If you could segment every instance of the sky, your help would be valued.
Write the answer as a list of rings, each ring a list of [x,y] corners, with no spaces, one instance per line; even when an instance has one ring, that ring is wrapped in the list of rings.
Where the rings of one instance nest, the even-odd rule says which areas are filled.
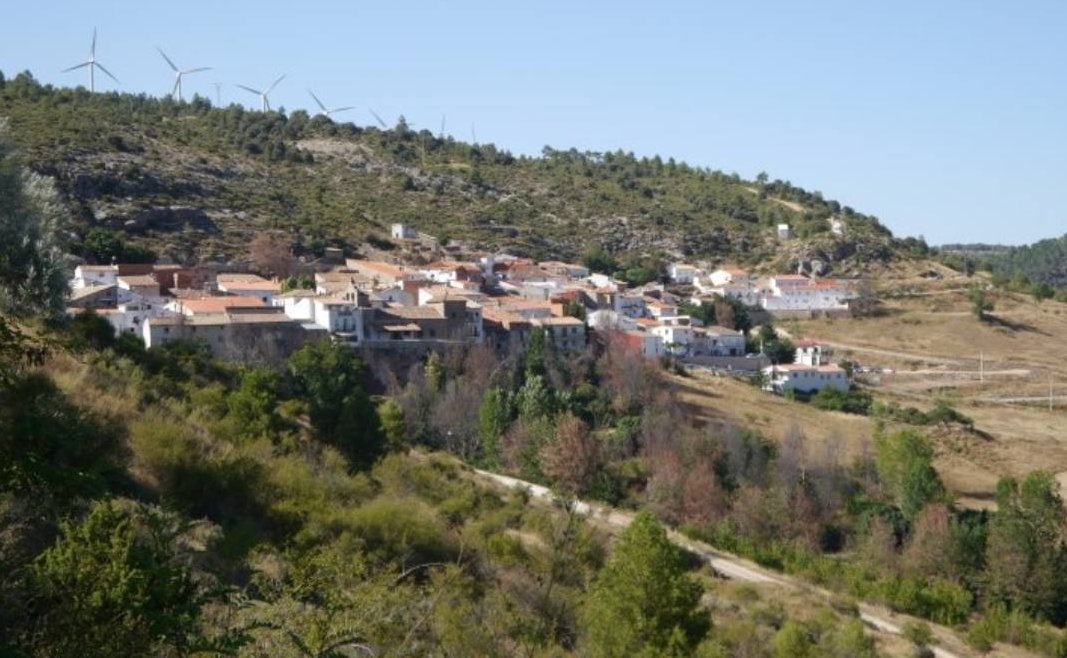
[[[544,146],[599,151],[622,149],[639,155],[658,155],[754,178],[761,170],[878,217],[898,235],[924,236],[932,245],[950,242],[1024,243],[1067,233],[1067,1],[903,0],[888,2],[766,0],[762,2],[585,0],[407,2],[323,0],[292,2],[216,0],[66,2],[9,2],[0,15],[0,70],[9,76],[27,68],[44,83],[87,86],[86,71],[60,73],[85,59],[94,25],[99,30],[97,58],[122,81],[118,86],[98,74],[98,88],[165,95],[173,83],[172,73],[154,48],[161,46],[181,68],[212,66],[213,70],[185,78],[184,91],[215,98],[215,82],[222,83],[222,100],[258,108],[258,99],[233,84],[262,88],[285,72],[271,99],[274,108],[314,108],[309,88],[329,106],[357,106],[337,119],[372,124],[371,107],[391,124],[402,113],[413,126],[438,131],[444,115],[446,132],[468,142],[472,135],[517,154],[538,154]]]

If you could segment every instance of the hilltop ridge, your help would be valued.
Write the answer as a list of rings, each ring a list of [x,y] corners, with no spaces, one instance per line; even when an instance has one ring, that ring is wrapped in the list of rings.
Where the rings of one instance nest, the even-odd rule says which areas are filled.
[[[468,144],[447,136],[412,130],[401,117],[390,130],[337,122],[303,112],[253,112],[236,105],[216,109],[200,96],[187,103],[123,93],[96,93],[41,84],[26,72],[6,81],[0,75],[0,109],[32,170],[54,177],[74,216],[73,230],[77,238],[96,226],[122,231],[134,243],[175,261],[224,260],[242,256],[252,235],[274,229],[292,234],[296,253],[318,253],[326,246],[348,247],[384,239],[392,222],[403,222],[443,240],[457,239],[474,248],[505,249],[536,257],[578,258],[592,247],[603,247],[623,260],[688,257],[792,268],[799,259],[820,259],[840,273],[856,273],[868,265],[926,253],[926,244],[914,239],[896,239],[877,219],[780,180],[745,181],[738,176],[661,158],[638,158],[631,153],[544,149],[539,157],[517,156],[492,144]],[[779,241],[774,227],[784,223],[792,228],[794,238]],[[829,218],[839,217],[847,228],[840,236],[831,231]]]

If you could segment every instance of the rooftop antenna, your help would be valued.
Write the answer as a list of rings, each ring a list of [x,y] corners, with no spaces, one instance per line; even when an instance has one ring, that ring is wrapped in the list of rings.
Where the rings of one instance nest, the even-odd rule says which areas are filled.
[[[328,118],[335,113],[356,109],[352,106],[338,107],[340,108],[327,109],[320,99],[308,88],[308,92],[320,109],[316,116],[320,115]]]
[[[266,112],[270,112],[269,96],[270,92],[286,77],[285,73],[264,90],[259,90],[243,85],[237,84],[236,86],[249,92],[260,96],[261,102],[261,111]]]
[[[388,126],[379,114],[372,109],[369,109],[370,112],[383,130],[388,130]]]
[[[118,84],[119,80],[113,75],[101,64],[96,59],[95,52],[97,37],[97,29],[94,27],[90,50],[88,59],[84,62],[63,70],[62,72],[69,72],[81,68],[87,67],[89,71],[90,81],[89,89],[91,93],[95,93],[95,69],[98,68]]]
[[[182,82],[183,76],[194,73],[210,70],[210,67],[201,67],[183,70],[178,68],[160,47],[156,47],[160,54],[175,73],[175,82],[173,87],[171,93],[180,104],[182,101]]]

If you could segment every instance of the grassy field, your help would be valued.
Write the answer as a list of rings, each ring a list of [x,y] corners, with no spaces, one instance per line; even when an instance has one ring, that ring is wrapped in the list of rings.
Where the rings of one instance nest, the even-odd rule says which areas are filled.
[[[939,466],[946,481],[968,504],[987,505],[997,479],[1003,475],[1021,475],[1036,469],[1050,470],[1067,478],[1067,340],[1067,305],[1052,301],[1041,302],[1013,293],[993,293],[995,308],[990,322],[980,322],[972,313],[960,280],[949,278],[934,282],[918,282],[919,292],[913,296],[887,300],[884,317],[791,322],[786,325],[791,334],[825,340],[835,345],[835,357],[895,371],[862,377],[878,399],[928,409],[939,398],[947,399],[960,411],[974,419],[977,434],[940,430],[929,432],[938,444]],[[1054,409],[1048,409],[1049,381],[1054,391]]]

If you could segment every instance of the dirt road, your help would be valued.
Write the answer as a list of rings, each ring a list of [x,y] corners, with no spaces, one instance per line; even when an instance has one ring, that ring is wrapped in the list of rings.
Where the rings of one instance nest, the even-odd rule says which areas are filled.
[[[782,574],[775,573],[739,557],[718,550],[704,543],[696,541],[670,529],[668,536],[673,543],[705,561],[720,576],[730,579],[759,584],[770,584],[805,591],[824,598],[830,598],[830,592]],[[913,618],[903,615],[895,614],[881,606],[864,603],[859,603],[859,614],[863,622],[881,632],[896,635],[903,635],[903,624]],[[621,511],[601,504],[575,500],[571,503],[575,511],[593,520],[607,525],[617,530],[626,528],[636,515],[631,512]],[[525,490],[532,498],[552,503],[560,498],[548,488],[511,477],[475,469],[475,473],[482,478],[509,489]],[[953,648],[931,647],[936,658],[961,658],[979,655],[966,647],[949,628],[930,624],[939,643]]]

